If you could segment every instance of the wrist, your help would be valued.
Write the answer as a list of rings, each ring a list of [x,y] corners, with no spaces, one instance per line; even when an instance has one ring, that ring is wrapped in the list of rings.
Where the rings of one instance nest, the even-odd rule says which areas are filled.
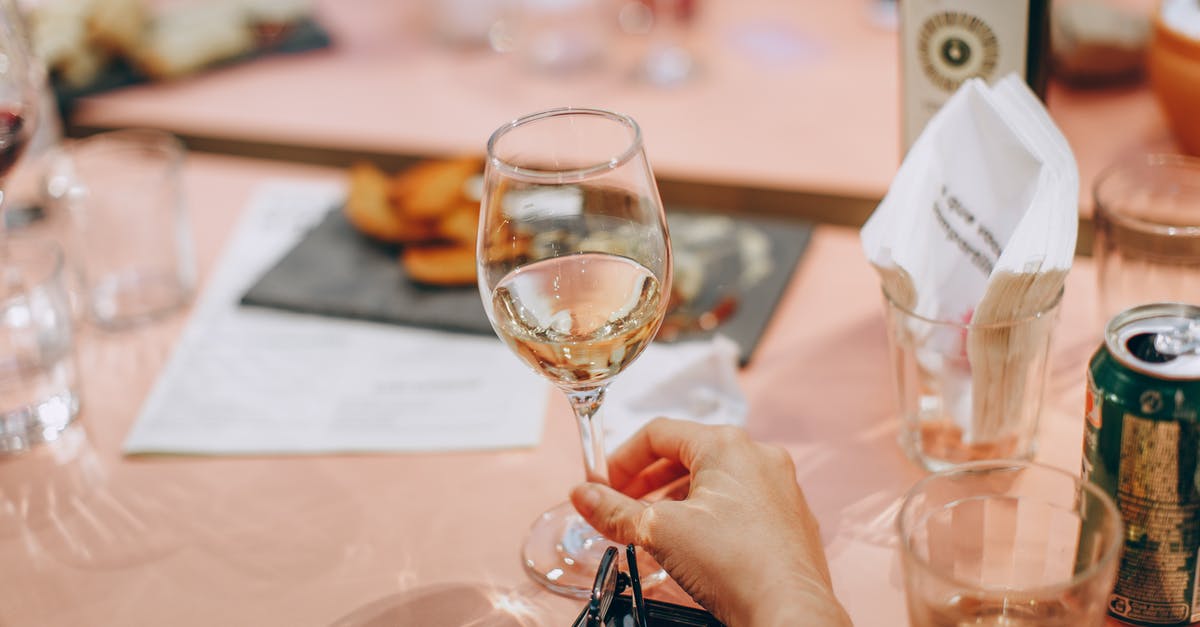
[[[822,583],[807,580],[802,582],[791,581],[760,591],[756,598],[743,600],[741,611],[730,618],[729,627],[767,627],[803,625],[814,627],[849,627],[852,623],[831,589]]]

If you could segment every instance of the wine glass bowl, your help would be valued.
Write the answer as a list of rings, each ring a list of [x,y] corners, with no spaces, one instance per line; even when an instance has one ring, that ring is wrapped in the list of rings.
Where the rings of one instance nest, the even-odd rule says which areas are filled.
[[[637,356],[651,339],[661,317],[661,289],[654,275],[634,261],[615,255],[581,251],[572,255],[550,258],[515,271],[497,285],[492,295],[493,317],[499,333],[513,351],[528,365],[564,389],[586,391],[607,382]]]
[[[14,0],[0,0],[0,266],[7,254],[5,239],[7,232],[9,198],[11,194],[9,176],[20,161],[26,147],[33,139],[39,105],[39,92],[45,77],[40,64],[35,60],[24,27],[23,18]]]
[[[38,103],[39,76],[24,29],[21,16],[13,0],[0,0],[0,186],[3,186],[9,172],[17,162],[32,137],[35,126]]]
[[[577,417],[588,481],[608,482],[599,412],[608,383],[638,357],[656,335],[666,312],[672,275],[672,254],[665,215],[637,125],[630,117],[602,110],[567,108],[531,114],[500,127],[489,139],[477,256],[479,286],[485,309],[496,333],[526,365],[564,391]],[[544,513],[534,525],[524,551],[526,568],[538,581],[556,591],[576,596],[587,595],[606,543],[567,504]],[[646,579],[652,582],[666,577],[660,570]]]

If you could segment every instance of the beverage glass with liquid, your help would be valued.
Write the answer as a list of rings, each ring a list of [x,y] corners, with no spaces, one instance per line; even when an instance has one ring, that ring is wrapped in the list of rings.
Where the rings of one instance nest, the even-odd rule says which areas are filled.
[[[530,114],[500,127],[489,140],[477,253],[479,286],[484,308],[497,335],[527,367],[562,390],[575,413],[587,480],[608,483],[608,470],[602,438],[601,409],[608,384],[641,354],[658,332],[667,309],[672,280],[673,258],[665,213],[636,122],[626,115],[595,109],[563,108]],[[521,555],[526,570],[535,581],[558,593],[584,598],[590,596],[595,573],[610,543],[583,521],[570,503],[563,503],[543,513],[532,526]],[[665,572],[645,554],[642,585],[648,587],[665,579]]]
[[[1031,462],[989,461],[965,464],[929,476],[917,483],[906,496],[896,519],[910,623],[915,627],[986,625],[1057,627],[1086,627],[1103,625],[1123,540],[1123,523],[1119,512],[1107,493],[1072,473]]]
[[[932,319],[918,314],[884,291],[883,296],[900,419],[898,441],[908,457],[929,471],[940,471],[959,463],[995,459],[1031,459],[1035,451],[1050,347],[1062,298],[1062,292],[1035,313],[1014,319],[992,322]]]
[[[23,450],[41,442],[55,440],[76,417],[80,406],[79,389],[73,339],[72,313],[67,292],[62,249],[52,240],[7,236],[0,245],[3,263],[0,267],[0,454]]]

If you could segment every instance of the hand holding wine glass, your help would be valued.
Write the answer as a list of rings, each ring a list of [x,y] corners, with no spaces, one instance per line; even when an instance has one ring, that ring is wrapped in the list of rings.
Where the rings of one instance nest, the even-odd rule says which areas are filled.
[[[671,251],[664,212],[636,123],[629,117],[601,110],[567,108],[525,116],[496,130],[489,141],[478,250],[479,285],[484,305],[495,331],[523,362],[565,392],[577,417],[588,481],[606,482],[607,471],[599,412],[608,383],[641,353],[658,331],[666,310],[672,272]],[[582,597],[589,591],[598,561],[608,544],[565,503],[543,514],[535,523],[524,549],[525,568],[540,582],[553,590]],[[666,575],[652,567],[642,581],[654,584]]]

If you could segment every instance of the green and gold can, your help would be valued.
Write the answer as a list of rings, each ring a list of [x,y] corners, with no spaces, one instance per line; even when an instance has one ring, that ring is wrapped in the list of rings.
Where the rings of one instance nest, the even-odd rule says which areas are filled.
[[[1083,461],[1083,476],[1108,492],[1117,504],[1127,528],[1116,585],[1109,599],[1109,613],[1122,621],[1140,625],[1189,625],[1200,621],[1200,463],[1200,424],[1196,418],[1200,407],[1200,306],[1164,303],[1139,306],[1116,315],[1105,328],[1105,341],[1089,362]]]

